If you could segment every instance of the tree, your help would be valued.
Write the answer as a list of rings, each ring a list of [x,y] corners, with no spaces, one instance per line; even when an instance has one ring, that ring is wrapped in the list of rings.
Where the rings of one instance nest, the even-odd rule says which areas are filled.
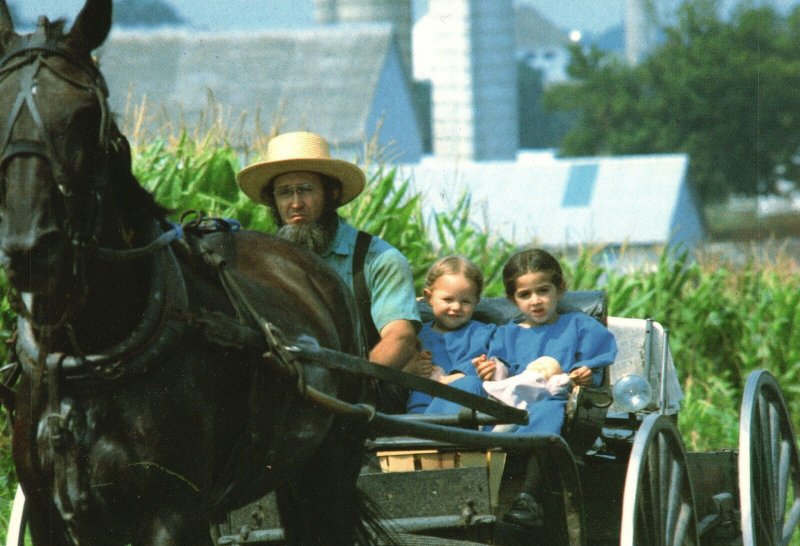
[[[704,201],[719,200],[734,192],[752,195],[771,187],[778,178],[800,178],[800,6],[784,19],[771,8],[752,8],[742,2],[723,21],[720,0],[686,0],[679,6],[674,25],[663,28],[664,40],[641,64],[631,67],[614,57],[595,50],[584,51],[574,46],[569,71],[575,82],[549,90],[545,98],[549,109],[574,110],[580,115],[577,124],[562,141],[562,152],[567,155],[627,154],[685,152],[690,156],[691,178]]]

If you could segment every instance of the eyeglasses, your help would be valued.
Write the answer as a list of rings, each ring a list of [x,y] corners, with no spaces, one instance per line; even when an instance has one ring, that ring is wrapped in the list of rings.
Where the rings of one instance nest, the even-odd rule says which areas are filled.
[[[300,185],[288,186],[283,186],[274,189],[274,197],[279,200],[291,200],[295,194],[301,199],[306,196],[308,196],[317,191],[317,187],[313,184],[298,184]]]

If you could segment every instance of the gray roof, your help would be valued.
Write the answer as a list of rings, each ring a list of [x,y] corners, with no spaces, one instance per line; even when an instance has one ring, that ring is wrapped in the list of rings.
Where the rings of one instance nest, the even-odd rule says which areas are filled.
[[[428,210],[449,211],[460,196],[467,192],[472,196],[472,221],[520,244],[537,244],[553,247],[575,247],[587,244],[624,245],[682,244],[691,248],[704,237],[704,228],[700,212],[693,200],[687,179],[688,157],[684,154],[572,158],[558,159],[548,155],[522,154],[516,161],[474,162],[455,162],[428,157],[419,165],[405,165],[398,171],[401,179],[410,178],[412,186],[423,195],[423,202]]]
[[[352,24],[345,26],[331,26],[307,30],[247,32],[218,34],[174,31],[138,32],[114,32],[98,56],[111,91],[111,104],[115,111],[122,112],[129,103],[138,107],[145,96],[151,112],[165,110],[176,120],[186,119],[193,121],[209,110],[209,103],[228,108],[234,119],[245,111],[250,118],[258,114],[265,131],[275,126],[281,131],[305,129],[323,134],[333,143],[362,143],[374,94],[393,44],[391,26],[383,24]]]
[[[518,0],[515,4],[515,27],[516,47],[518,51],[529,51],[541,48],[564,47],[569,43],[568,37],[536,8]]]

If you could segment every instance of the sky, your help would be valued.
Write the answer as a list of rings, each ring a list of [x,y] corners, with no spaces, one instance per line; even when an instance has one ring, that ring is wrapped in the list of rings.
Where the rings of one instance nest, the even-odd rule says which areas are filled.
[[[243,30],[259,28],[298,28],[313,25],[313,0],[165,0],[196,27],[211,30]],[[625,0],[524,0],[536,7],[556,25],[565,29],[577,28],[583,31],[600,32],[623,21]],[[24,17],[34,20],[37,15],[46,15],[52,19],[63,15],[70,21],[83,5],[83,0],[10,0],[9,4],[16,5]],[[414,0],[415,14],[425,13],[426,0]]]
[[[313,25],[313,0],[163,0],[171,5],[196,28],[204,30],[249,30],[261,28],[301,28]],[[626,0],[520,0],[534,6],[557,26],[567,31],[575,30],[597,34],[623,22]],[[23,16],[32,20],[39,15],[46,15],[52,19],[63,15],[70,21],[83,5],[84,0],[9,0],[10,4],[18,6]],[[782,10],[787,10],[795,5],[800,4],[800,0],[759,0]],[[416,17],[425,12],[427,0],[413,0]]]

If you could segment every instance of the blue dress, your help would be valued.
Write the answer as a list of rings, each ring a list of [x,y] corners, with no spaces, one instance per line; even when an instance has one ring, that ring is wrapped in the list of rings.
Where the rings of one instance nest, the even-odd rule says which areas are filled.
[[[555,323],[529,328],[512,323],[498,327],[489,344],[487,356],[497,356],[508,364],[510,376],[521,373],[531,361],[541,356],[551,356],[559,361],[565,373],[582,366],[586,366],[593,370],[594,384],[599,385],[602,378],[602,369],[614,362],[617,350],[613,334],[596,320],[580,312],[560,314]],[[533,404],[529,407],[529,423],[518,428],[517,433],[559,434],[563,425],[566,399],[553,397]],[[474,374],[454,381],[449,385],[487,398],[481,379]],[[435,399],[429,406],[425,413],[458,413],[460,406],[442,399]]]
[[[455,371],[462,371],[467,374],[478,377],[471,363],[472,359],[487,352],[490,340],[497,327],[493,324],[487,324],[475,321],[471,321],[458,330],[444,333],[433,330],[433,322],[424,324],[418,335],[422,348],[431,352],[433,364],[442,367],[446,375]],[[408,413],[423,413],[432,400],[430,395],[417,391],[412,391],[408,399],[407,408]]]

